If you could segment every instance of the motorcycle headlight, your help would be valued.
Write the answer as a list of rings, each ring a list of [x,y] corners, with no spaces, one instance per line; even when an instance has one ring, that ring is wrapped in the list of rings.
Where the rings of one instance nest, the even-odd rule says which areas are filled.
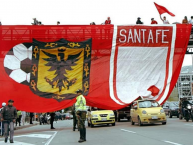
[[[110,117],[113,117],[115,115],[113,114],[109,114]]]
[[[163,113],[164,113],[164,109],[161,109],[160,112]]]
[[[189,109],[191,109],[191,106],[189,105],[186,107]]]
[[[144,110],[143,109],[142,114],[146,114],[148,113]]]
[[[98,115],[97,114],[93,114],[92,117],[98,117]]]

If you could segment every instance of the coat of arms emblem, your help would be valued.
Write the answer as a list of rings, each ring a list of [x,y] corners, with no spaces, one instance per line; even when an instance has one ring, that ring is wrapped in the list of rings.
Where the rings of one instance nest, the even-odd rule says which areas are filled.
[[[30,87],[33,92],[39,96],[46,98],[52,98],[60,101],[69,99],[73,99],[76,95],[75,91],[79,89],[83,90],[84,95],[87,95],[89,91],[89,87],[90,81],[89,82],[90,75],[91,55],[92,39],[87,40],[82,42],[71,42],[64,39],[54,42],[41,42],[34,39],[33,44],[32,53],[33,51],[32,60],[31,72],[30,83]]]

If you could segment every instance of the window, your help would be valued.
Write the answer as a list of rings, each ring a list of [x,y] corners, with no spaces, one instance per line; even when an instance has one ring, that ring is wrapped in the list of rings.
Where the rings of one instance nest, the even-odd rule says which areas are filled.
[[[190,76],[186,75],[182,76],[181,77],[181,81],[190,81]]]
[[[148,101],[150,100],[146,101],[143,101],[139,102],[139,108],[146,108],[157,107],[161,106],[158,104],[158,102],[151,100],[153,101]]]

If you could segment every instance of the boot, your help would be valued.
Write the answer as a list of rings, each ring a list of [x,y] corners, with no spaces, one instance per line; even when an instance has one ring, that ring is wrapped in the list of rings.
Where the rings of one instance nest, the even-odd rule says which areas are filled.
[[[86,141],[86,128],[84,128],[84,135],[83,138],[84,136],[84,141]]]
[[[74,131],[75,131],[76,127],[74,125],[73,130]]]
[[[84,137],[83,139],[84,133],[84,129],[81,128],[80,131],[80,140],[77,142],[81,143],[84,142]]]
[[[5,143],[7,143],[8,138],[5,138]]]
[[[10,143],[14,143],[13,140],[10,140]]]

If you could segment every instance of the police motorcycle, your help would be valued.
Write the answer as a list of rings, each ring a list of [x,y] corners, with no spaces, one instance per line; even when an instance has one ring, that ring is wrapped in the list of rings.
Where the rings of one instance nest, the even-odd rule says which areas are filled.
[[[193,123],[193,112],[192,105],[190,104],[185,104],[187,105],[183,106],[183,111],[184,109],[183,113],[181,110],[179,118],[182,119],[184,118],[188,123],[190,119],[191,120],[192,120]]]

